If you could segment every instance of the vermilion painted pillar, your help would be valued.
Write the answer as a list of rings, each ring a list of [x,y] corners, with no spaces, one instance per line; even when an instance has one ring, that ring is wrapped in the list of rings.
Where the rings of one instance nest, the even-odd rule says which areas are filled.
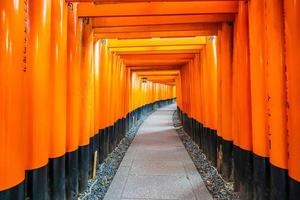
[[[50,55],[51,9],[51,1],[47,0],[28,0],[28,7],[27,50],[26,49],[27,56],[26,60],[27,64],[26,73],[26,87],[25,91],[27,96],[26,101],[27,110],[26,115],[26,138],[25,143],[27,144],[26,153],[27,185],[27,198],[42,200],[48,198],[48,191],[47,176],[49,152],[49,140],[51,124],[50,122],[51,106],[51,94],[50,90],[51,86],[50,75]]]
[[[267,67],[265,35],[265,0],[251,0],[249,3],[249,33],[250,55],[250,67],[251,89],[251,100],[252,122],[253,152],[253,161],[254,199],[269,199],[269,144],[268,121],[267,114],[268,110],[267,105],[268,101],[267,90]]]
[[[25,67],[26,65],[24,57],[25,43],[25,3],[21,0],[17,0],[13,1],[1,1],[0,4],[0,200],[8,200],[12,199],[17,200],[24,200],[25,158],[24,149],[26,144],[24,140],[23,126],[24,124],[23,118],[24,104],[23,88],[24,84],[23,80],[25,72]]]
[[[101,155],[100,157],[100,122],[101,118],[100,111],[101,113],[100,104],[100,97],[101,99],[100,92],[100,57],[101,49],[100,40],[95,40],[97,41],[94,41],[94,86],[94,114],[93,116],[94,120],[93,129],[95,134],[94,143],[95,141],[94,150],[97,151],[97,162],[99,163]]]
[[[298,0],[291,1],[285,0],[284,3],[285,31],[285,46],[287,82],[288,104],[288,133],[289,155],[288,159],[289,189],[289,199],[294,200],[298,199],[300,195],[300,131],[299,133],[300,127],[300,112],[299,114],[300,106],[300,89],[299,85],[300,73],[300,59],[299,55],[300,49],[299,41],[300,33],[300,1]]]
[[[266,19],[266,31],[265,40],[267,43],[265,47],[267,54],[267,70],[268,106],[269,138],[270,137],[269,149],[270,153],[270,179],[271,199],[288,199],[287,169],[288,165],[287,161],[288,157],[287,148],[288,150],[287,135],[287,117],[286,108],[287,104],[286,95],[286,76],[284,52],[284,24],[283,5],[283,1],[279,0],[266,0],[266,13],[265,11]]]
[[[221,106],[219,115],[221,115],[222,149],[223,160],[222,161],[222,173],[224,177],[228,180],[232,177],[232,147],[233,143],[232,130],[232,71],[232,60],[233,48],[232,44],[233,40],[233,29],[232,25],[227,23],[223,23],[220,42],[221,42],[220,47],[220,67],[218,75],[220,79],[220,84],[221,84],[219,88],[220,92],[220,96],[219,97]]]
[[[238,14],[235,21],[235,38],[234,43],[236,43],[234,53],[236,57],[233,69],[236,74],[236,79],[234,83],[236,92],[233,97],[237,100],[233,103],[237,103],[235,110],[236,114],[236,118],[234,119],[233,123],[238,123],[237,132],[238,136],[238,148],[236,148],[237,152],[234,154],[237,161],[235,164],[238,174],[238,178],[240,182],[240,191],[242,199],[249,199],[249,200],[253,198],[253,194],[252,190],[253,186],[252,169],[252,135],[251,112],[250,72],[249,51],[249,40],[248,17],[248,2],[244,1],[240,1],[239,4]]]
[[[50,61],[51,67],[51,71],[49,75],[51,79],[51,86],[50,90],[51,94],[51,123],[50,132],[49,167],[49,196],[53,199],[65,199],[65,164],[66,142],[66,134],[67,102],[67,5],[64,0],[52,0],[51,25],[51,50],[50,54],[51,56]]]
[[[90,142],[91,118],[91,108],[90,110],[91,102],[91,87],[92,81],[91,77],[92,71],[92,61],[93,63],[92,57],[91,50],[93,50],[93,46],[92,29],[90,24],[87,20],[83,22],[82,39],[82,56],[80,68],[80,89],[81,99],[80,103],[81,103],[79,115],[80,115],[80,121],[79,144],[79,154],[78,158],[79,166],[79,192],[83,192],[86,188],[88,183],[89,172],[90,162],[90,153],[89,146]]]
[[[79,114],[81,105],[80,98],[81,91],[80,86],[81,47],[82,23],[77,17],[77,3],[68,4],[67,29],[67,93],[67,105],[66,134],[66,195],[67,199],[77,199],[78,189],[78,148],[79,144],[80,124],[80,116]]]

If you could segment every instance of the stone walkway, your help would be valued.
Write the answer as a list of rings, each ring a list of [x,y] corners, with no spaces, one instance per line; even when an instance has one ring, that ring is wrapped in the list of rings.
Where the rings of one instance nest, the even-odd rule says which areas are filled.
[[[175,104],[159,109],[147,118],[140,128],[136,136],[128,150],[116,174],[104,199],[109,200],[165,200],[170,199],[175,200],[211,200],[212,198],[195,167],[173,126],[172,119],[172,115],[177,106]]]

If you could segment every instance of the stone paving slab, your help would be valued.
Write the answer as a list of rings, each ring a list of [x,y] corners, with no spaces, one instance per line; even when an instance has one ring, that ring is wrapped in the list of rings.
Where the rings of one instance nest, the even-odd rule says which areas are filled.
[[[116,175],[104,199],[107,200],[211,200],[212,198],[192,161],[184,147],[173,126],[172,119],[172,115],[177,106],[171,105],[160,109],[155,112],[147,118],[140,128],[136,136],[123,159]]]

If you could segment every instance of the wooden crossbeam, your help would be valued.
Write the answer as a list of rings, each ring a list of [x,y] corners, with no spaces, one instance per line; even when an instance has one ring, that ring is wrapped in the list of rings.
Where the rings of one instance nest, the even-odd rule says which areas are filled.
[[[151,39],[134,39],[122,40],[112,39],[108,40],[107,46],[110,47],[141,47],[148,46],[146,47],[155,46],[165,46],[184,45],[199,45],[206,44],[207,40],[206,41],[206,37],[191,37],[187,38],[178,38],[158,39],[155,38]]]
[[[193,50],[201,50],[203,45],[183,45],[181,46],[164,46],[146,47],[133,47],[115,48],[110,48],[110,49],[112,52],[123,53],[127,54],[131,52],[147,52],[164,51],[168,51]]]
[[[138,60],[124,60],[124,64],[132,66],[140,66],[155,65],[159,66],[160,65],[181,65],[189,62],[191,60],[189,59],[175,59],[163,60],[159,59],[155,60],[140,60],[136,59]]]
[[[153,65],[145,66],[130,66],[126,65],[126,67],[130,69],[131,71],[136,72],[145,71],[145,70],[149,71],[153,70],[151,71],[164,70],[179,70],[181,67],[181,65],[166,65],[162,66],[164,65],[158,66]]]
[[[191,54],[191,53],[193,54],[197,54],[201,53],[201,48],[200,50],[196,49],[187,49],[183,50],[149,50],[141,51],[129,52],[131,51],[127,52],[118,52],[119,55],[130,54],[134,55],[141,54],[158,54],[156,53],[163,54],[180,54],[184,53]]]
[[[98,33],[93,36],[97,39],[140,39],[159,38],[171,38],[186,37],[205,36],[217,35],[217,30],[199,30],[197,31],[169,31],[149,32],[140,32],[120,33]]]
[[[210,31],[208,30],[218,31],[221,27],[219,23],[193,23],[191,24],[178,24],[172,25],[174,24],[162,25],[148,25],[136,26],[116,27],[95,28],[94,27],[94,32],[95,34],[100,33],[122,33],[143,32],[150,32],[171,31],[192,31],[205,30]]]
[[[187,2],[155,2],[133,3],[127,3],[105,4],[98,5],[91,3],[80,3],[78,6],[78,17],[93,17],[124,16],[138,16],[161,15],[169,15],[200,14],[226,13],[237,13],[238,9],[238,1],[189,1]]]
[[[132,16],[126,17],[96,17],[92,19],[92,25],[94,28],[99,27],[108,27],[131,26],[152,25],[175,24],[186,24],[195,23],[216,22],[214,23],[220,22],[224,22],[233,21],[235,16],[234,14],[224,14],[220,13],[222,14],[212,14],[190,15],[184,15],[152,16],[148,16],[130,17]]]
[[[124,60],[137,60],[135,59],[144,60],[152,60],[157,59],[155,60],[162,59],[160,60],[173,59],[192,59],[196,56],[193,54],[137,54],[133,55],[129,54],[124,54],[120,57]]]
[[[66,0],[66,2],[93,2],[97,4],[105,4],[120,3],[124,3],[141,2],[182,2],[199,1],[217,1],[215,0]],[[231,0],[216,0],[219,1],[233,1]],[[241,0],[236,0],[239,1],[243,1]]]
[[[136,72],[138,76],[144,76],[153,75],[151,76],[160,75],[177,75],[181,72],[178,70],[142,70],[144,71],[140,71]]]

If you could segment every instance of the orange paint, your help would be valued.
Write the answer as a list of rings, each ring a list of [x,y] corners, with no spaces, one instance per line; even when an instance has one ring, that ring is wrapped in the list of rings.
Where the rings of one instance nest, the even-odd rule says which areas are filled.
[[[234,112],[236,112],[236,118],[234,118],[233,123],[238,124],[234,133],[239,135],[237,137],[239,147],[245,150],[252,150],[252,135],[251,112],[251,107],[250,84],[250,73],[249,52],[248,19],[248,8],[246,2],[239,2],[239,13],[236,19],[235,40],[236,44],[234,52],[236,61],[234,60],[233,73],[236,73],[236,77],[234,77],[235,91],[232,97],[237,99],[232,101],[237,105],[234,108]]]
[[[101,42],[100,40],[96,40],[94,43],[94,117],[94,133],[96,133],[100,130],[101,126],[101,106],[100,101],[101,97],[100,88],[100,72],[101,54]]]
[[[221,2],[213,1],[197,1],[193,2],[145,2],[141,3],[111,4],[103,4],[99,5],[91,3],[80,3],[78,15],[80,17],[85,17],[118,16],[131,16],[160,15],[193,14],[201,14],[218,13],[222,14],[229,13],[236,13],[238,10],[238,2],[234,1],[225,1]]]
[[[222,138],[228,141],[232,141],[233,137],[232,136],[232,77],[233,75],[232,64],[233,44],[232,46],[233,34],[232,26],[225,23],[223,23],[220,41],[220,70],[220,75],[219,73],[221,87],[219,87],[220,93],[219,97],[221,106],[220,110],[219,115],[221,115],[221,126]]]
[[[267,108],[267,103],[268,99],[267,92],[267,75],[266,71],[267,65],[265,49],[265,38],[263,37],[265,34],[265,8],[265,0],[253,0],[249,2],[249,36],[250,58],[250,68],[251,90],[252,126],[253,148],[253,152],[257,155],[264,157],[267,157],[269,154],[269,137],[268,133]]]
[[[266,0],[266,38],[267,44],[266,46],[268,63],[267,72],[267,81],[269,101],[268,102],[269,115],[268,120],[269,124],[270,144],[270,161],[272,165],[279,167],[283,169],[287,169],[287,155],[288,157],[287,148],[287,118],[286,107],[287,103],[286,90],[286,83],[284,49],[283,9],[283,5],[282,1],[276,1]],[[276,43],[273,41],[276,40]]]
[[[26,150],[26,169],[36,169],[46,165],[48,163],[49,151],[49,140],[51,125],[50,121],[51,105],[51,92],[50,94],[51,80],[49,75],[51,72],[50,67],[50,47],[51,17],[51,1],[45,0],[28,0],[28,33],[27,37],[28,41],[27,46],[27,66],[25,82],[26,80],[26,114],[25,131],[26,136],[25,143],[27,147]]]
[[[23,127],[24,97],[22,92],[24,83],[23,83],[25,63],[23,63],[25,43],[25,26],[24,22],[25,18],[25,6],[24,1],[19,0],[15,1],[1,1],[0,4],[0,83],[0,178],[0,191],[8,189],[13,187],[24,181],[25,175],[25,156],[24,152],[25,146]]]
[[[52,3],[51,33],[51,58],[50,62],[51,68],[50,76],[51,80],[51,113],[50,140],[50,145],[49,158],[55,158],[64,155],[66,150],[66,121],[67,115],[66,111],[67,101],[67,7],[66,3],[62,0],[53,0]]]
[[[134,17],[130,16],[114,17],[97,17],[93,18],[93,26],[96,27],[100,27],[98,26],[105,27],[128,26],[148,25],[169,24],[180,24],[193,23],[210,22],[214,22],[233,21],[234,19],[234,14],[203,14],[199,15],[182,15],[160,16],[146,16]]]
[[[300,147],[299,143],[300,139],[300,133],[299,135],[300,126],[299,124],[300,116],[299,112],[300,108],[300,90],[299,86],[298,81],[300,77],[300,68],[299,70],[300,62],[299,55],[300,49],[299,45],[300,27],[300,0],[295,0],[293,1],[284,1],[285,30],[286,58],[287,81],[288,85],[288,101],[289,105],[288,112],[288,132],[289,154],[288,164],[289,170],[289,176],[298,181],[300,181],[300,172],[299,168],[300,162]]]
[[[207,81],[208,81],[206,86],[207,92],[207,105],[208,109],[207,111],[208,123],[208,127],[215,130],[217,129],[217,70],[217,59],[217,37],[211,37],[207,40],[206,51],[206,55],[207,57],[205,58],[207,63],[206,67],[207,67],[206,72],[208,73],[204,76],[207,76]]]
[[[84,146],[89,144],[89,140],[92,135],[92,121],[93,113],[92,115],[93,103],[92,101],[93,97],[93,85],[94,85],[92,76],[94,76],[93,71],[93,38],[91,26],[85,22],[83,22],[82,43],[82,57],[80,69],[80,80],[81,90],[80,95],[81,93],[80,110],[80,125],[79,142],[79,146]]]
[[[75,2],[72,7],[68,7],[68,20],[67,27],[68,31],[67,40],[67,75],[68,73],[67,80],[67,125],[66,123],[67,130],[66,141],[67,139],[66,150],[68,152],[76,151],[79,145],[80,123],[80,116],[79,114],[81,105],[80,98],[81,91],[80,88],[80,82],[81,44],[82,27],[82,23],[77,17],[77,5]]]

